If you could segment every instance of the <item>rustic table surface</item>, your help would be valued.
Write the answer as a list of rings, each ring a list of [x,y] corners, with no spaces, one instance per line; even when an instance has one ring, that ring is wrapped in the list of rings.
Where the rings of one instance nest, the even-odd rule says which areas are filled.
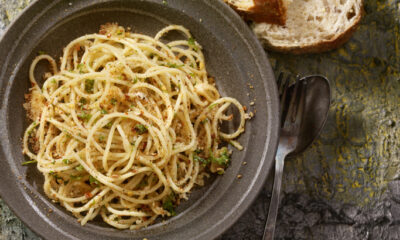
[[[276,239],[322,239],[326,240],[359,239],[400,239],[400,67],[400,0],[365,0],[365,16],[359,29],[348,43],[340,49],[328,53],[303,56],[296,56],[268,53],[276,74],[282,71],[295,74],[323,74],[329,78],[332,86],[333,100],[327,123],[320,137],[301,155],[286,162],[283,184],[283,194],[278,219]],[[272,183],[270,178],[251,208],[219,239],[261,239],[269,203]],[[0,200],[0,239],[39,239],[12,213],[4,202]],[[32,0],[0,0],[0,37],[9,23],[29,4]]]

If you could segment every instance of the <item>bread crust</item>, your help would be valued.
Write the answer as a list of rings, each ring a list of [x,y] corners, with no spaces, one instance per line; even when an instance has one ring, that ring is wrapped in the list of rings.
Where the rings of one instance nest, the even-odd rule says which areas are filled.
[[[247,11],[239,10],[235,5],[229,4],[234,9],[240,14],[247,20],[251,20],[257,22],[266,22],[272,24],[285,25],[286,21],[286,17],[287,7],[282,0],[253,0],[254,4],[252,8],[245,10]]]
[[[314,53],[318,53],[330,51],[340,47],[349,40],[357,29],[361,21],[362,17],[365,13],[362,2],[362,5],[360,6],[361,14],[357,18],[353,25],[344,32],[336,36],[329,40],[325,40],[314,44],[308,45],[301,45],[292,47],[288,47],[274,46],[264,39],[261,39],[265,48],[268,50],[285,53],[289,53],[298,55],[301,54]]]

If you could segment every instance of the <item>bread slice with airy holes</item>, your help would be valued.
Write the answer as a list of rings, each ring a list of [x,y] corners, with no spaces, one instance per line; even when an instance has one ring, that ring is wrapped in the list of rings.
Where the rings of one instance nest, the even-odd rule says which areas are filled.
[[[251,20],[257,22],[266,22],[271,24],[275,24],[284,25],[286,20],[286,10],[288,6],[292,0],[223,0],[227,3],[233,8],[247,20]]]
[[[348,40],[356,29],[363,15],[363,0],[295,0],[287,7],[287,16],[286,25],[282,26],[265,23],[257,23],[253,24],[253,29],[257,36],[264,44],[267,49],[283,52],[288,52],[297,54],[306,53],[314,53],[328,51],[340,46]]]

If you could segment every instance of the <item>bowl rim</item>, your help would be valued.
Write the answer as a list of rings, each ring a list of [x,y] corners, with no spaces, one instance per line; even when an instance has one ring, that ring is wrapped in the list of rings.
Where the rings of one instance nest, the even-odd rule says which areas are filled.
[[[241,18],[229,7],[221,1],[209,0],[196,0],[212,7],[217,12],[224,16],[225,20],[240,33],[241,37],[249,42],[249,47],[253,51],[252,55],[256,58],[257,66],[264,81],[262,84],[271,100],[265,104],[269,104],[268,120],[272,129],[267,129],[268,133],[257,173],[255,173],[256,178],[252,182],[242,201],[238,202],[232,210],[225,214],[225,218],[216,222],[214,228],[198,237],[198,239],[208,239],[216,237],[221,234],[234,224],[238,219],[253,202],[262,188],[266,180],[272,166],[279,139],[279,114],[271,114],[278,113],[278,93],[271,67],[266,54],[260,43],[252,32]],[[15,171],[7,162],[10,171],[5,174],[5,169],[0,170],[6,180],[0,182],[0,194],[2,198],[14,213],[20,219],[34,232],[38,235],[44,238],[50,237],[45,232],[41,231],[43,225],[56,227],[43,216],[39,216],[39,211],[32,211],[40,220],[27,216],[30,214],[24,214],[24,210],[28,208],[37,208],[33,203],[28,203],[26,207],[26,202],[22,203],[17,201],[17,199],[27,199],[28,192],[23,192],[15,191],[13,195],[7,194],[9,190],[19,184]],[[35,0],[21,12],[17,18],[9,24],[0,39],[0,46],[10,41],[11,36],[16,35],[17,29],[26,29],[25,22],[33,16],[38,17],[45,13],[49,8],[62,0]],[[6,111],[8,107],[1,103],[0,108],[0,119],[3,123],[0,127],[0,131],[2,138],[8,138],[6,142],[10,142],[6,127],[7,117]],[[3,83],[6,65],[5,63],[0,69],[0,79],[1,91],[0,96],[3,103],[5,97],[10,97],[2,92],[8,92],[7,83]],[[0,157],[3,159],[12,157],[6,154],[7,147],[4,146],[4,141],[2,141],[0,151]],[[47,2],[48,6],[39,13],[35,13],[35,9],[40,5],[43,6]],[[58,235],[61,237],[75,238],[71,233],[61,232],[66,235]],[[0,63],[7,62],[10,55],[4,57],[0,57]],[[145,0],[143,1],[158,2],[155,0]]]

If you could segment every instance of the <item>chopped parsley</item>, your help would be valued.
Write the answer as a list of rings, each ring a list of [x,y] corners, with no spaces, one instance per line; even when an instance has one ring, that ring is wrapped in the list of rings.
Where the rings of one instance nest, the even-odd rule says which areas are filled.
[[[92,116],[93,115],[84,112],[80,114],[79,113],[78,117],[86,122],[89,121]]]
[[[192,47],[193,49],[193,50],[197,51],[198,49],[196,45],[195,40],[194,38],[190,37],[188,40],[188,45]]]
[[[99,185],[99,181],[97,179],[90,175],[89,178],[89,180],[90,184],[94,184]]]
[[[70,179],[73,180],[79,180],[83,177],[81,176],[80,176],[70,175]]]
[[[99,137],[99,141],[102,142],[105,140],[105,135],[104,137],[103,135]]]
[[[173,192],[164,200],[163,205],[163,209],[170,213],[172,217],[176,215],[174,201],[175,203],[176,197],[175,199],[175,194]]]
[[[77,66],[79,71],[79,73],[82,73],[80,74],[84,73],[84,72],[86,69],[85,65],[83,63],[79,63],[81,64],[77,64],[79,65]]]
[[[63,163],[67,165],[70,164],[70,160],[68,159],[63,159]]]
[[[27,134],[30,136],[35,129],[35,127],[39,124],[37,122],[33,122],[32,124],[32,128],[29,130]]]
[[[178,65],[174,63],[168,63],[167,66],[171,68],[179,68],[183,66],[184,66],[184,64],[180,65]]]
[[[103,126],[103,128],[104,128],[108,129],[112,127],[113,124],[111,120],[110,122]]]
[[[133,82],[135,85],[138,81],[138,78],[136,76],[133,80]]]
[[[27,161],[22,163],[23,166],[35,163],[37,163],[37,161],[35,160],[31,160],[33,161]]]
[[[141,124],[136,124],[134,128],[137,133],[141,135],[147,132],[148,131],[147,127]]]
[[[214,108],[214,107],[218,105],[215,103],[208,106],[210,107],[208,107],[210,110]]]
[[[224,147],[220,156],[216,158],[216,157],[213,156],[211,152],[210,153],[210,159],[211,161],[220,165],[226,166],[230,161],[230,157],[228,151],[226,147]]]
[[[101,114],[107,114],[108,113],[107,110],[103,109],[101,109]]]
[[[197,148],[194,152],[193,159],[194,161],[198,161],[200,163],[204,166],[207,166],[210,162],[210,160],[208,159],[203,158],[198,155],[204,152],[202,151],[204,150],[198,149]]]
[[[196,149],[194,152],[193,159],[194,161],[198,161],[200,163],[204,166],[207,166],[210,162],[216,163],[220,165],[225,166],[230,162],[230,157],[228,151],[226,147],[224,147],[223,149],[222,147],[222,152],[219,157],[214,157],[212,152],[210,149],[210,153],[208,158],[207,159],[199,156],[199,154],[203,153],[203,150],[199,149]]]
[[[81,105],[85,105],[87,103],[87,99],[85,98],[81,98],[79,101]]]
[[[80,165],[75,168],[77,171],[83,171],[84,169],[82,165]]]
[[[116,105],[117,101],[115,98],[112,98],[110,101],[110,102],[112,105]]]
[[[86,79],[85,82],[85,91],[89,93],[93,93],[94,84],[95,80],[91,79]]]

